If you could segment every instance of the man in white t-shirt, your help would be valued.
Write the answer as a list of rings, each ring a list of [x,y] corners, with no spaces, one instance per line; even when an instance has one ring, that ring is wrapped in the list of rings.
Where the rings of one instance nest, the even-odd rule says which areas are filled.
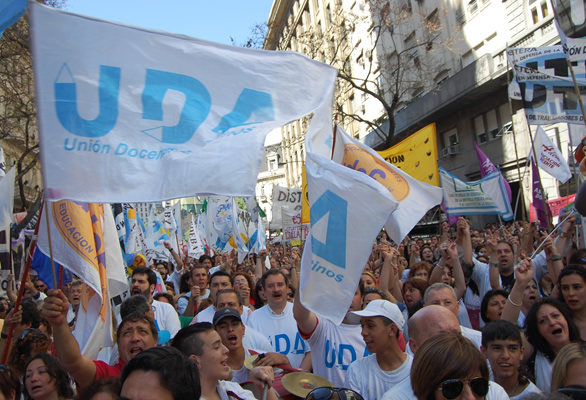
[[[154,271],[146,267],[139,267],[134,269],[131,280],[131,296],[142,295],[146,297],[153,310],[155,319],[155,323],[158,331],[168,331],[171,339],[174,337],[181,327],[178,315],[174,307],[170,304],[153,300],[152,295],[155,289],[156,283],[156,275]]]
[[[194,306],[199,307],[201,300],[207,299],[211,291],[207,288],[208,284],[208,274],[206,268],[200,265],[199,266],[195,266],[191,269],[188,283],[190,287],[190,291],[185,295],[180,297],[177,301],[178,310],[180,315],[189,316],[193,316],[193,312]]]
[[[459,302],[456,298],[455,290],[450,286],[444,283],[435,283],[426,289],[424,296],[424,307],[431,305],[439,305],[450,310],[457,318],[459,311]],[[473,342],[480,351],[481,345],[481,333],[473,329],[462,326],[460,326],[462,335]]]
[[[351,363],[347,372],[344,387],[350,388],[361,394],[366,400],[380,400],[384,393],[400,382],[408,378],[413,358],[402,351],[399,346],[397,339],[399,332],[403,329],[404,321],[403,315],[396,305],[386,300],[372,300],[364,310],[350,312],[347,317],[349,323],[360,324],[362,328],[361,334],[369,352],[373,354]]]
[[[521,374],[519,368],[523,358],[524,348],[520,332],[518,328],[510,322],[505,320],[497,320],[488,324],[483,328],[482,335],[482,352],[489,362],[495,382],[503,387],[511,399],[520,399],[532,393],[541,393],[541,390],[533,383]]]
[[[443,333],[460,333],[460,326],[457,318],[454,313],[446,308],[439,305],[429,305],[416,312],[409,320],[409,330],[410,334],[409,343],[409,347],[413,354],[428,340],[438,334]],[[411,379],[406,379],[396,385],[382,396],[382,400],[416,400],[411,384]],[[502,387],[490,381],[489,390],[485,400],[508,400],[507,394]]]
[[[216,310],[215,306],[217,293],[225,289],[232,289],[233,287],[231,275],[226,272],[222,271],[216,271],[210,278],[210,292],[209,297],[212,301],[212,305],[203,310],[196,315],[193,319],[190,325],[200,322],[207,322],[211,323]]]
[[[289,360],[292,367],[307,370],[311,370],[311,359],[310,346],[306,341],[302,339],[297,327],[293,314],[293,304],[287,301],[287,297],[288,283],[287,279],[280,270],[272,269],[263,274],[261,281],[263,287],[266,295],[268,304],[253,312],[248,319],[247,326],[251,327],[261,332],[267,336],[276,352],[286,355]]]
[[[181,329],[172,342],[172,346],[176,348],[191,359],[198,367],[200,375],[201,391],[201,399],[218,399],[226,400],[230,398],[235,398],[243,400],[254,400],[255,398],[252,392],[244,389],[236,382],[227,381],[230,373],[230,369],[227,363],[229,350],[222,344],[221,336],[214,330],[212,323],[198,323]],[[269,367],[254,367],[249,376],[259,393],[263,393],[265,384],[272,385],[274,378],[273,369]],[[267,400],[278,400],[274,390],[269,390],[267,394]]]
[[[312,359],[313,373],[326,379],[332,383],[334,387],[344,387],[346,372],[351,363],[370,354],[362,338],[360,325],[349,325],[347,316],[340,325],[336,325],[332,322],[324,318],[319,318],[312,312],[308,310],[302,305],[299,296],[295,296],[293,312],[302,338],[307,340],[312,350]],[[361,293],[358,287],[348,312],[361,310]]]

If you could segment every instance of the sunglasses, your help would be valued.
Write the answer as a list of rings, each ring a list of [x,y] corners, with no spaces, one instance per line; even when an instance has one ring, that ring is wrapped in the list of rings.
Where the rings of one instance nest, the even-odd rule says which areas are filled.
[[[29,329],[25,329],[19,338],[18,342],[24,341],[23,340],[30,335],[34,338],[47,338],[47,335],[43,332],[38,329],[32,328],[27,328]]]
[[[364,400],[362,396],[356,392],[350,389],[329,387],[321,387],[313,390],[305,397],[305,400],[327,400],[331,398],[335,394],[337,394],[340,400]]]
[[[464,386],[467,382],[474,393],[474,394],[480,397],[483,397],[487,395],[489,388],[489,382],[487,379],[480,377],[469,379],[464,380],[454,379],[447,380],[442,383],[440,388],[436,389],[442,391],[443,397],[449,400],[455,399],[461,395],[464,389]]]

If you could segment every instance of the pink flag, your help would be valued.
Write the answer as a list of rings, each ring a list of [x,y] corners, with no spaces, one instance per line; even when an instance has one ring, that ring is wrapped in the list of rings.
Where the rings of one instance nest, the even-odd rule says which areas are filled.
[[[496,166],[492,162],[482,151],[478,146],[476,142],[474,142],[474,145],[476,152],[480,168],[481,175],[482,179],[484,177],[496,169]],[[507,180],[503,177],[504,183],[507,194],[509,201],[512,201],[512,192],[509,184]]]
[[[552,216],[551,210],[545,198],[543,189],[540,182],[536,164],[534,159],[532,158],[531,162],[532,166],[532,184],[533,206],[535,208],[537,220],[541,223],[541,226],[548,227],[550,226],[549,220],[548,216]]]

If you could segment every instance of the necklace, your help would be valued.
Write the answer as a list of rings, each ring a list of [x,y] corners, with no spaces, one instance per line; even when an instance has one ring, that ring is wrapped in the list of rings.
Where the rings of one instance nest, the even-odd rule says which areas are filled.
[[[517,381],[517,383],[513,390],[509,393],[507,394],[511,397],[514,397],[515,393],[519,386],[519,381]]]

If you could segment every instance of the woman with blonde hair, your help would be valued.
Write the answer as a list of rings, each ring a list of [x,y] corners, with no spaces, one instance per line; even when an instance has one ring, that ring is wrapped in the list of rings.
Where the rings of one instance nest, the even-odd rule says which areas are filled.
[[[580,390],[586,396],[586,343],[582,342],[573,342],[563,347],[558,354],[553,365],[551,387],[551,392],[561,391],[561,393],[570,394],[565,391]]]

